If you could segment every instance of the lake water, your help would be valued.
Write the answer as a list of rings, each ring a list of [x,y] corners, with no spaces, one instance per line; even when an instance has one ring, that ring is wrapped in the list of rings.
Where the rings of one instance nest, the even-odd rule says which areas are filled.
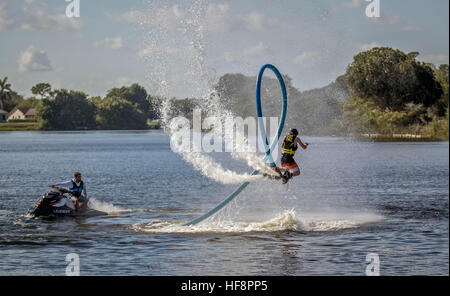
[[[308,151],[299,151],[296,156],[303,174],[285,186],[278,181],[262,180],[252,183],[230,206],[204,223],[193,227],[184,227],[180,224],[198,216],[214,206],[235,189],[236,185],[222,185],[205,177],[170,149],[169,138],[160,131],[130,132],[4,132],[0,133],[0,275],[65,275],[66,255],[74,252],[80,256],[80,275],[366,275],[366,255],[373,252],[379,256],[380,275],[449,275],[449,143],[359,143],[337,138],[305,138],[310,144]],[[70,179],[74,171],[82,171],[93,208],[108,212],[108,216],[68,218],[56,221],[29,220],[23,216],[44,192],[49,191],[48,185]],[[243,163],[232,159],[225,153],[215,156],[228,168],[241,173],[252,171]]]

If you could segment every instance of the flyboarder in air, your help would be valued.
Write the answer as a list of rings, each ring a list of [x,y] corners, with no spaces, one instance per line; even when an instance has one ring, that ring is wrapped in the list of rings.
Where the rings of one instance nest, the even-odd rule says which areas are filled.
[[[303,143],[298,136],[299,134],[297,129],[291,129],[290,133],[286,136],[283,142],[282,147],[281,169],[280,170],[282,173],[282,180],[284,185],[292,178],[300,175],[300,170],[295,160],[294,161],[294,157],[299,145],[302,149],[306,150],[309,144],[308,142]]]
[[[283,141],[282,147],[281,164],[281,168],[275,167],[274,166],[274,170],[280,174],[280,177],[276,177],[274,178],[266,174],[264,176],[274,179],[282,179],[283,184],[285,184],[292,178],[300,175],[300,170],[295,160],[294,161],[294,157],[299,145],[302,149],[306,150],[309,144],[308,142],[303,143],[298,136],[298,129],[291,129],[289,133]]]

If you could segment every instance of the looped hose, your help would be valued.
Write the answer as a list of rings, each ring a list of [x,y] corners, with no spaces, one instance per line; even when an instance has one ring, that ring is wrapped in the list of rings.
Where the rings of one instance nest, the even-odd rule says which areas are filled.
[[[274,167],[276,166],[272,156],[272,152],[278,143],[285,124],[287,109],[287,94],[285,84],[281,74],[276,67],[270,64],[266,64],[260,69],[256,86],[256,108],[261,139],[264,145],[266,153],[264,159],[270,166]],[[261,99],[261,85],[264,72],[267,68],[274,72],[279,82],[282,93],[282,109],[280,121],[276,136],[274,137],[270,146],[266,134],[263,118]],[[203,215],[182,225],[187,226],[198,224],[211,216],[223,208],[243,191],[250,183],[248,182],[244,182],[224,200],[212,209]],[[251,175],[253,176],[259,174],[259,170],[254,170]]]

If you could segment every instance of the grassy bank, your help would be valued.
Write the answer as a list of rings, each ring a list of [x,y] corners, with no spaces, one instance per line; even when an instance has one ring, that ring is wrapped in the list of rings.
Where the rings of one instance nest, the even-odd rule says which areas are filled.
[[[39,123],[37,122],[9,122],[7,123],[0,123],[0,131],[30,131],[39,130]]]
[[[40,126],[39,122],[31,121],[27,121],[21,122],[18,121],[14,122],[0,123],[0,131],[33,131],[40,130]],[[159,123],[157,122],[150,122],[146,125],[148,129],[160,129],[161,127]]]
[[[428,135],[403,134],[382,135],[380,134],[363,134],[355,139],[361,141],[384,142],[437,142],[448,141],[448,136],[447,138]]]

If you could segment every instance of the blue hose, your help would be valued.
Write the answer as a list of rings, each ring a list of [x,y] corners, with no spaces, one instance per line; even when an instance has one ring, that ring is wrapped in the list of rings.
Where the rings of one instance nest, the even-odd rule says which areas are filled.
[[[261,69],[257,78],[256,93],[256,105],[258,120],[258,124],[260,131],[260,135],[265,148],[266,154],[263,161],[268,161],[269,165],[273,167],[275,166],[275,162],[273,161],[272,152],[278,143],[280,137],[284,127],[287,110],[287,94],[284,81],[280,73],[276,67],[267,63]],[[270,146],[267,138],[263,121],[263,115],[261,101],[261,85],[264,72],[267,68],[271,69],[277,77],[282,91],[282,109],[280,121],[276,136],[274,138]],[[224,200],[212,209],[203,215],[182,225],[187,226],[198,224],[216,213],[224,207],[242,192],[249,184],[249,182],[244,182]],[[251,175],[259,175],[259,170],[254,170]]]

